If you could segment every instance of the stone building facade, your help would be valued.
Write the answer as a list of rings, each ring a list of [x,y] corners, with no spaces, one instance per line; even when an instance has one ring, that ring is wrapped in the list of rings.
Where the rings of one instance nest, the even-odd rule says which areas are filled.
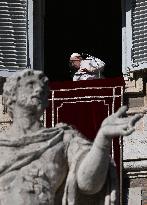
[[[146,146],[147,142],[146,138],[147,126],[147,117],[146,108],[147,110],[146,98],[147,94],[146,79],[147,74],[145,70],[141,70],[139,71],[134,71],[130,73],[130,75],[126,81],[126,86],[124,96],[124,103],[128,105],[129,109],[128,110],[128,115],[130,115],[130,117],[134,114],[139,112],[144,113],[144,117],[141,120],[137,126],[137,131],[130,136],[126,138],[127,137],[124,137],[123,142],[123,177],[124,181],[123,186],[124,193],[126,190],[125,199],[126,203],[124,204],[145,204],[142,202],[146,200],[147,180],[147,155]],[[135,200],[139,200],[138,202]],[[129,198],[129,203],[128,201]]]
[[[122,70],[124,75],[125,83],[126,83],[124,97],[124,103],[128,105],[129,108],[128,113],[130,115],[140,112],[144,112],[144,117],[140,122],[137,127],[137,132],[133,133],[129,138],[123,138],[123,177],[124,181],[123,188],[125,194],[124,197],[124,204],[135,204],[137,205],[146,204],[147,191],[147,153],[146,146],[147,142],[146,138],[147,126],[147,112],[146,114],[147,104],[147,67],[147,0],[127,0],[122,2],[122,21],[123,19],[122,26]]]

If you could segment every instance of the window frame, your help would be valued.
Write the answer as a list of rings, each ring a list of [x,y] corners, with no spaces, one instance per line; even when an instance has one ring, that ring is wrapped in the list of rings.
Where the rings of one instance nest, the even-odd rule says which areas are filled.
[[[132,5],[133,1],[131,0],[122,0],[122,71],[125,77],[126,74],[127,76],[128,71],[135,71],[147,68],[147,62],[140,62],[134,63],[132,57],[132,53],[133,41],[132,36],[133,38],[132,31],[133,33],[132,24]]]

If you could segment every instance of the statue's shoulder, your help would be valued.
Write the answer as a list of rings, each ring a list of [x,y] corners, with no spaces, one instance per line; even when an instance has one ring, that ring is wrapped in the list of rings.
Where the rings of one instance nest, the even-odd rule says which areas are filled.
[[[70,137],[70,140],[74,138],[84,138],[84,137],[80,131],[74,126],[70,125],[66,123],[61,123],[63,122],[56,124],[55,128],[58,129],[60,129],[64,131],[64,137],[69,139]]]
[[[74,130],[74,128],[70,125],[69,124],[60,122],[61,123],[57,123],[55,126],[55,128],[66,130]]]
[[[64,130],[64,134],[67,139],[67,137],[68,135],[68,138],[73,139],[76,141],[80,141],[82,144],[82,142],[86,143],[84,142],[88,143],[87,142],[91,143],[90,142],[75,126],[67,124],[68,123],[59,123],[57,124],[56,124],[55,128]]]
[[[59,128],[57,129],[62,129],[64,131],[63,142],[66,148],[66,150],[72,150],[71,153],[76,153],[78,150],[80,146],[80,148],[81,150],[86,148],[86,150],[90,148],[92,144],[80,131],[73,126],[65,123],[57,123],[55,127]],[[73,151],[74,150],[76,151]]]

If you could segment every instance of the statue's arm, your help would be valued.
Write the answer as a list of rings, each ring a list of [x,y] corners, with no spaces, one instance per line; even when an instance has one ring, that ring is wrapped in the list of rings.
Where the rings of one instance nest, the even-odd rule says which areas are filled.
[[[107,174],[109,168],[110,158],[109,153],[110,155],[111,144],[112,138],[116,136],[126,136],[131,134],[134,130],[134,127],[135,123],[143,116],[140,114],[138,114],[130,118],[127,117],[123,118],[122,117],[126,112],[127,108],[125,106],[120,108],[117,112],[104,120],[92,146],[91,149],[82,161],[80,165],[79,166],[77,173],[77,179],[78,187],[84,192],[88,194],[93,194],[99,192],[102,188],[106,180]]]
[[[97,136],[95,141],[89,152],[83,160],[79,166],[77,174],[77,180],[79,188],[84,192],[88,194],[93,194],[99,192],[103,186],[104,185],[107,173],[110,160],[110,155],[109,157],[111,145],[111,140],[104,139],[103,133],[100,131]]]

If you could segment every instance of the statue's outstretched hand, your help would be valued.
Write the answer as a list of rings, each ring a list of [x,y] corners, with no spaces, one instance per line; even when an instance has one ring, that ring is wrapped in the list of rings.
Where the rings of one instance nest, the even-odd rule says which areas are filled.
[[[126,115],[127,107],[125,106],[123,106],[119,108],[117,112],[106,118],[103,122],[101,126],[101,130],[104,135],[107,136],[113,137],[118,136],[127,136],[131,134],[135,129],[134,127],[137,121],[139,121],[139,119],[143,117],[143,114],[135,114],[134,116],[130,117],[124,117],[122,116]]]

